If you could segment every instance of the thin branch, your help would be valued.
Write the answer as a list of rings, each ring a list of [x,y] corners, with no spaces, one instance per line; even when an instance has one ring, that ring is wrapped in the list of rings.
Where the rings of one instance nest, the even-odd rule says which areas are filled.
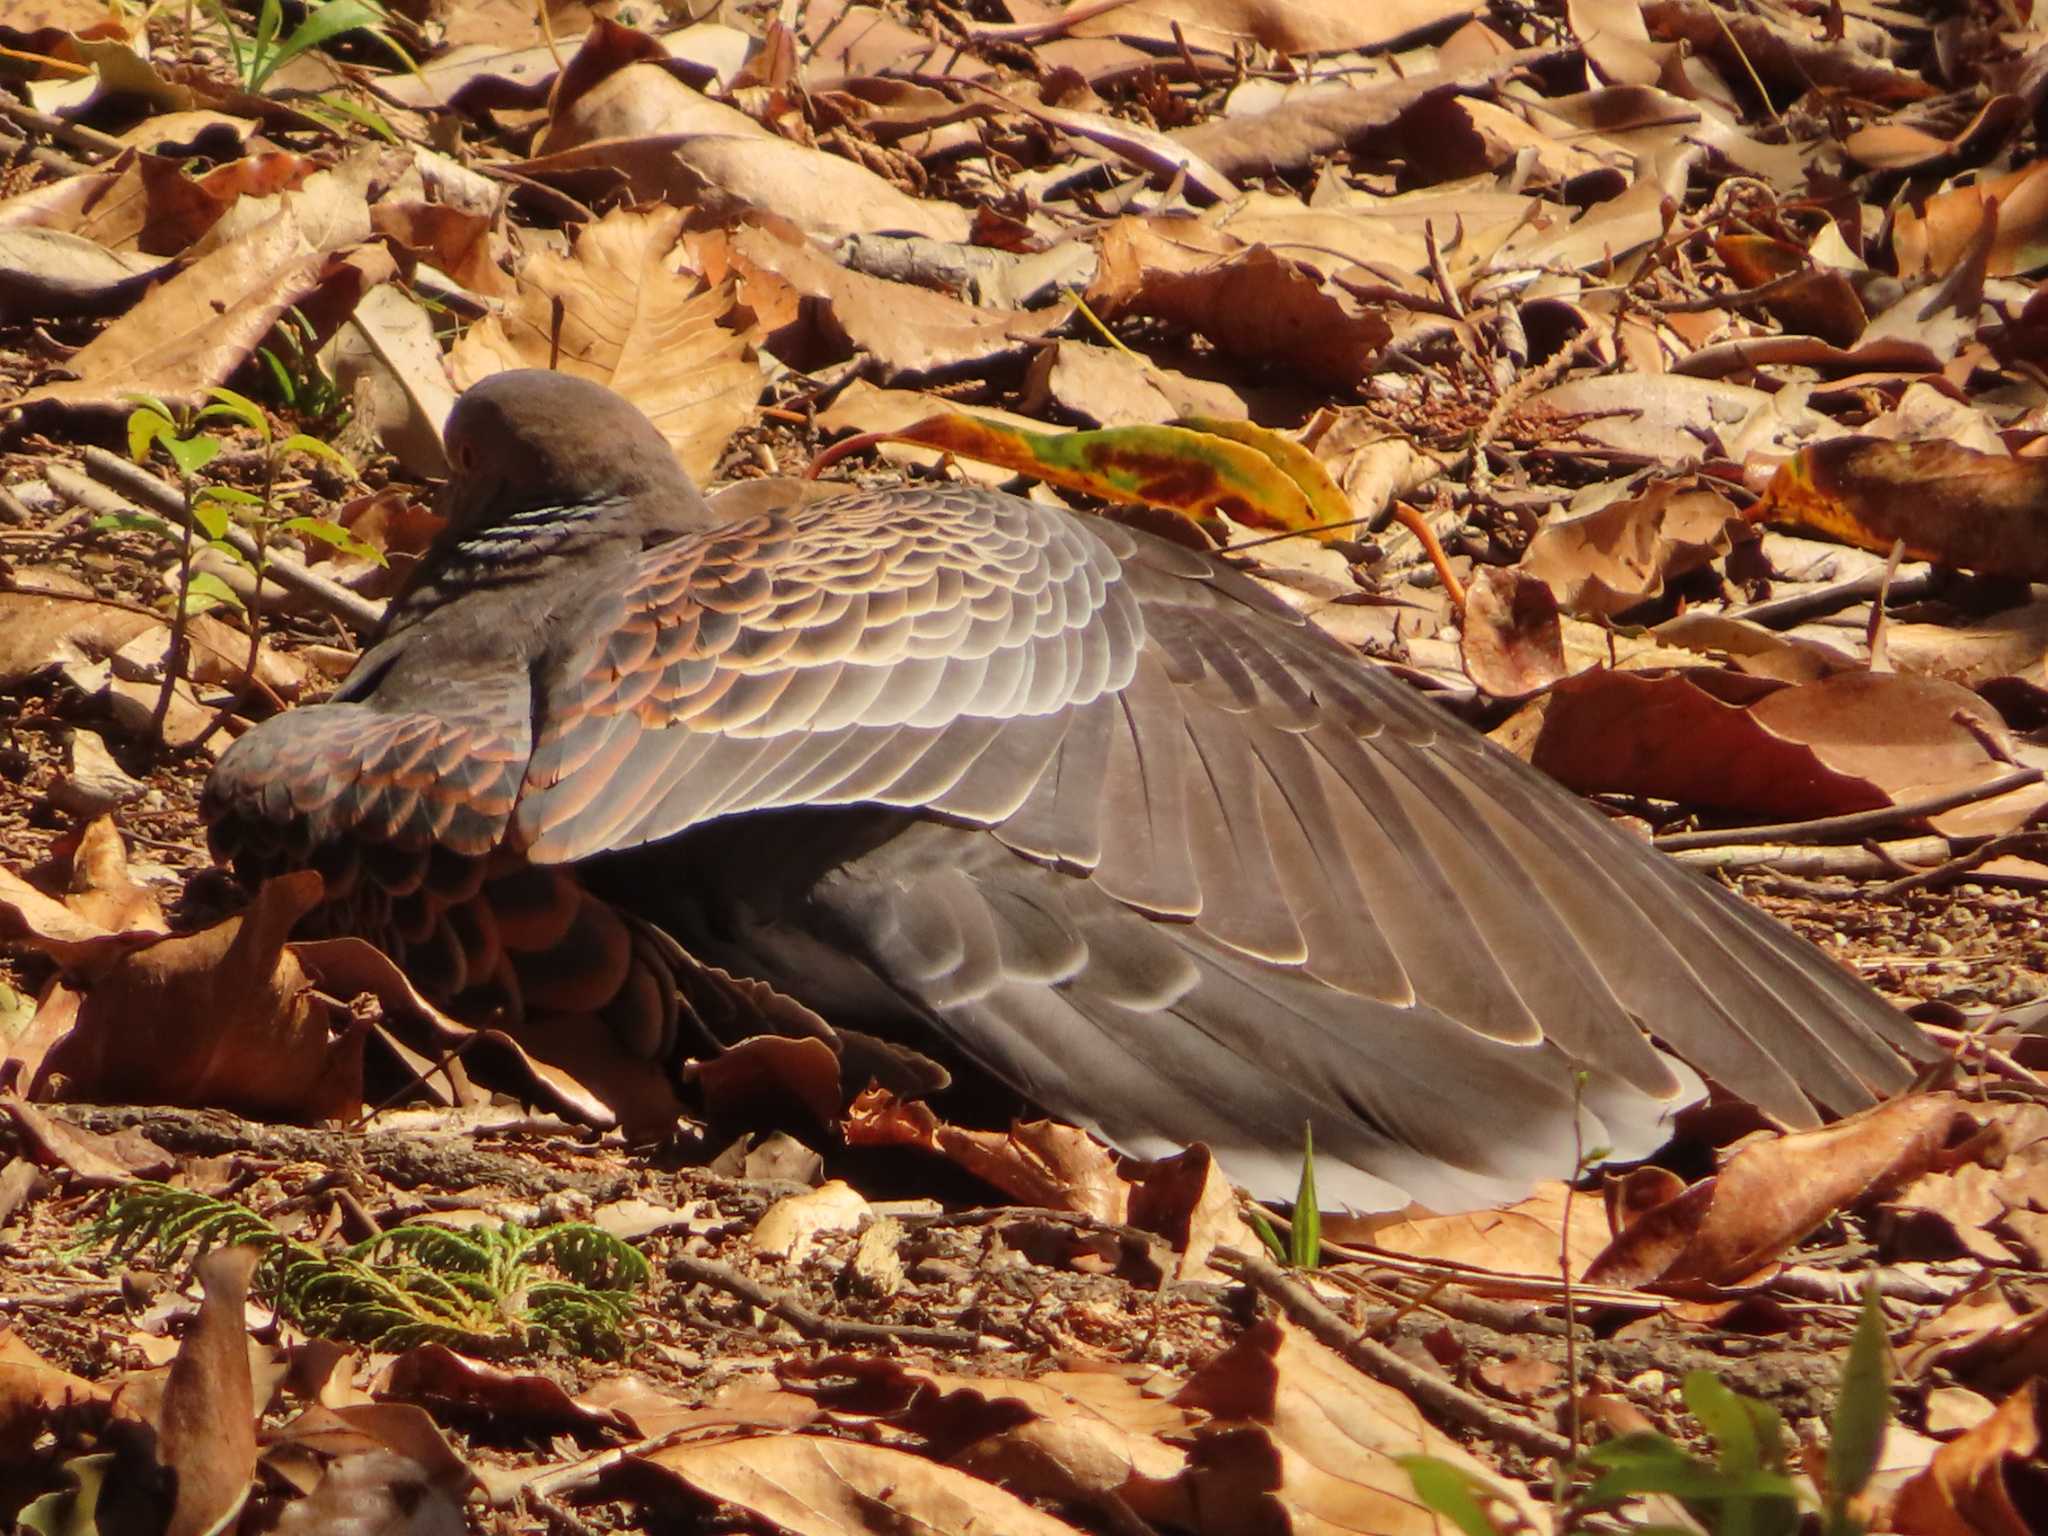
[[[1264,1256],[1219,1248],[1210,1261],[1274,1301],[1289,1318],[1366,1374],[1398,1388],[1420,1407],[1449,1422],[1534,1455],[1563,1460],[1573,1454],[1570,1441],[1500,1409],[1405,1360],[1393,1350],[1363,1335],[1294,1278]]]
[[[982,1347],[983,1336],[973,1330],[907,1325],[876,1324],[828,1317],[783,1293],[763,1285],[724,1263],[677,1253],[667,1260],[669,1278],[710,1285],[788,1323],[806,1338],[838,1345],[895,1344],[942,1350],[975,1350]]]
[[[1652,839],[1652,846],[1665,852],[1714,848],[1735,844],[1791,844],[1814,843],[1859,836],[1910,820],[1994,798],[2041,781],[2045,770],[2028,767],[1979,784],[1887,807],[1785,823],[1669,834]]]

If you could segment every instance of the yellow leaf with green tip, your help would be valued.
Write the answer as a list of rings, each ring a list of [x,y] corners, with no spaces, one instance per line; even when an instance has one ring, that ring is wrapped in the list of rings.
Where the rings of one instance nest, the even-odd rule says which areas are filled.
[[[995,465],[1107,500],[1159,506],[1193,517],[1218,514],[1245,526],[1330,536],[1318,523],[1349,521],[1351,510],[1327,475],[1308,492],[1294,455],[1321,469],[1306,451],[1276,435],[1252,428],[1256,436],[1240,442],[1233,423],[1231,433],[1152,425],[1069,432],[1037,432],[970,415],[947,412],[903,427],[842,442],[822,463],[860,446],[886,441],[911,444]]]

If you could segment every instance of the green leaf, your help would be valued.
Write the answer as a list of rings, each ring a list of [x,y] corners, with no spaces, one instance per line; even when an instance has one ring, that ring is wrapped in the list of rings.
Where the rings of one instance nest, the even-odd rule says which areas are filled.
[[[223,485],[207,485],[198,492],[198,499],[216,502],[233,507],[261,506],[264,502],[262,497],[243,488]]]
[[[282,8],[280,0],[264,0],[259,12],[256,31],[249,57],[247,82],[252,90],[258,89],[284,60],[271,54],[271,46],[282,25]]]
[[[226,417],[240,421],[254,430],[268,443],[272,436],[269,420],[259,405],[245,396],[224,386],[213,386],[208,393],[216,403],[205,408],[200,413],[200,419]]]
[[[209,540],[222,540],[227,530],[230,520],[227,509],[215,500],[203,497],[194,497],[191,507],[192,517]]]
[[[1398,1464],[1408,1473],[1420,1501],[1431,1510],[1449,1520],[1466,1536],[1501,1536],[1501,1529],[1487,1514],[1481,1498],[1492,1491],[1483,1480],[1464,1469],[1438,1458],[1416,1455],[1397,1457]]]
[[[222,445],[218,439],[206,436],[178,437],[162,434],[157,438],[183,475],[188,478],[195,476],[219,454]]]
[[[1778,1470],[1784,1465],[1784,1431],[1781,1417],[1769,1405],[1733,1392],[1709,1371],[1694,1371],[1685,1376],[1683,1390],[1687,1405],[1715,1442],[1721,1468],[1737,1473],[1760,1469]]]
[[[241,567],[253,571],[255,567],[254,562],[237,546],[225,539],[208,539],[200,547],[215,551],[228,558]]]
[[[348,32],[363,31],[374,34],[386,42],[381,28],[388,17],[382,9],[359,0],[329,0],[310,13],[304,22],[287,37],[279,49],[272,70],[312,48],[318,47]]]
[[[318,540],[346,553],[382,566],[387,563],[383,552],[360,539],[345,527],[329,519],[306,517],[294,517],[279,524],[282,529]]]
[[[328,92],[317,97],[320,107],[317,111],[305,102],[298,103],[298,110],[320,119],[324,112],[331,112],[345,123],[353,122],[367,129],[376,136],[395,145],[399,140],[395,130],[385,117],[334,92]],[[397,53],[408,69],[417,72],[417,67],[403,49],[388,37],[381,37],[381,41]]]
[[[1252,1205],[1247,1212],[1248,1222],[1268,1250],[1275,1261],[1284,1264],[1290,1260],[1288,1250],[1270,1221],[1258,1207]]]
[[[1315,1179],[1312,1125],[1305,1122],[1303,1164],[1295,1202],[1290,1237],[1290,1260],[1296,1268],[1313,1270],[1319,1266],[1321,1254],[1320,1213]]]
[[[1798,1487],[1785,1474],[1760,1472],[1735,1475],[1689,1458],[1677,1463],[1638,1463],[1610,1470],[1598,1478],[1586,1496],[1589,1501],[1604,1505],[1641,1494],[1660,1493],[1694,1501],[1741,1505],[1766,1500],[1794,1502]],[[1732,1521],[1720,1528],[1725,1534],[1734,1531],[1735,1527]]]
[[[158,403],[152,402],[133,411],[127,419],[127,440],[130,458],[139,464],[148,459],[153,445],[160,436],[176,437],[176,425]]]
[[[173,538],[172,529],[166,521],[152,514],[141,513],[118,512],[98,515],[90,526],[96,530],[113,530],[133,532],[148,532],[167,539]]]
[[[296,385],[289,371],[269,347],[257,347],[257,354],[269,369],[279,392],[279,397],[287,407],[296,408]]]
[[[1885,1439],[1890,1408],[1891,1363],[1879,1285],[1874,1273],[1866,1280],[1862,1312],[1844,1364],[1837,1407],[1833,1418],[1827,1470],[1830,1505],[1839,1510],[1848,1500],[1863,1491],[1877,1467]]]
[[[351,476],[355,475],[355,468],[349,459],[330,444],[302,433],[294,433],[278,445],[282,453],[301,453],[331,462]]]
[[[184,608],[188,615],[202,613],[216,607],[225,606],[240,610],[245,606],[240,596],[218,576],[210,572],[194,572],[184,593]]]

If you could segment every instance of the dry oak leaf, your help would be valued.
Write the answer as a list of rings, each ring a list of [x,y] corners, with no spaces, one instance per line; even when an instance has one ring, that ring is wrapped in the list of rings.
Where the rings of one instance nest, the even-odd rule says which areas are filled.
[[[298,190],[280,195],[269,217],[231,238],[149,293],[67,361],[71,379],[34,388],[11,403],[17,406],[48,403],[115,411],[133,393],[147,393],[175,406],[199,406],[210,387],[221,383],[246,359],[287,309],[326,289],[326,300],[345,313],[364,291],[395,274],[395,263],[383,248],[364,245],[371,233],[368,209],[361,189],[337,170],[313,175]]]
[[[720,324],[732,308],[732,293],[687,270],[679,240],[683,215],[672,207],[616,211],[582,230],[570,257],[535,254],[518,275],[516,297],[500,316],[489,316],[472,326],[448,356],[449,371],[459,389],[509,368],[550,367],[600,382],[628,398],[652,420],[694,479],[707,479],[732,435],[749,416],[761,385],[760,369],[739,337]],[[554,320],[557,303],[562,307],[558,355]]]
[[[1686,1294],[1744,1281],[1836,1212],[1914,1179],[1931,1167],[1958,1129],[1971,1123],[1963,1103],[1950,1093],[1907,1095],[1829,1126],[1752,1143],[1738,1150],[1723,1168],[1662,1205],[1638,1215],[1587,1269],[1587,1282]]]
[[[262,1251],[250,1245],[212,1250],[194,1265],[204,1293],[197,1319],[171,1363],[161,1402],[157,1449],[161,1461],[175,1475],[175,1505],[164,1536],[202,1536],[226,1527],[247,1498],[257,1464],[256,1416],[244,1310],[249,1285]]]
[[[1342,290],[1326,285],[1311,268],[1263,246],[1240,247],[1237,239],[1179,221],[1122,218],[1100,236],[1100,267],[1086,294],[1090,307],[1106,320],[1135,314],[1158,318],[1205,336],[1221,351],[1246,364],[1279,363],[1315,382],[1346,388],[1359,382],[1372,368],[1381,350],[1405,330],[1411,317],[1402,308],[1400,329],[1382,308],[1366,306]]]
[[[1715,669],[1691,668],[1662,674],[1595,669],[1568,677],[1496,733],[1535,765],[1581,793],[1628,792],[1775,821],[1878,808],[1998,778],[2012,771],[2005,729],[1989,706],[1968,690],[1935,679],[1850,671],[1792,687]]]
[[[1522,698],[1546,688],[1566,674],[1568,664],[1557,601],[1548,586],[1530,576],[1503,567],[1485,567],[1475,572],[1466,590],[1460,637],[1461,654],[1466,673],[1481,691],[1498,699]]]
[[[332,1034],[328,1011],[285,941],[294,923],[318,900],[319,876],[303,871],[267,883],[245,913],[196,934],[165,938],[93,968],[78,991],[61,982],[42,1006],[77,1011],[68,1031],[50,1045],[31,1083],[30,1098],[62,1097],[76,1101],[174,1104],[310,1120],[351,1117],[361,1107],[362,1035],[354,1029]]]
[[[1558,1279],[1562,1254],[1569,1252],[1572,1279],[1583,1279],[1587,1266],[1612,1240],[1599,1200],[1574,1193],[1560,1180],[1541,1183],[1528,1197],[1505,1208],[1441,1215],[1414,1215],[1390,1222],[1374,1217],[1361,1222],[1355,1240],[1407,1257],[1467,1266],[1490,1277],[1525,1275],[1541,1280]],[[1349,1218],[1327,1218],[1324,1234],[1341,1241],[1354,1240]],[[1568,1251],[1563,1241],[1568,1212],[1570,1222]]]
[[[1804,449],[1777,470],[1762,499],[1747,514],[1752,520],[1791,523],[1884,555],[1902,541],[1907,558],[2031,580],[2048,580],[2048,459],[1984,454],[1944,439],[1906,442],[1870,437],[1842,437]]]
[[[971,1130],[947,1124],[924,1102],[903,1100],[879,1088],[863,1092],[848,1109],[843,1132],[848,1146],[916,1146],[944,1157],[1025,1204],[1079,1212],[1121,1224],[1128,1214],[1130,1186],[1118,1171],[1117,1155],[1078,1129],[1051,1121],[1015,1122],[1007,1132]]]
[[[664,1445],[633,1458],[635,1464],[659,1471],[703,1497],[741,1509],[793,1536],[842,1536],[875,1531],[942,1533],[984,1531],[1010,1536],[1078,1536],[1075,1527],[1042,1512],[997,1485],[898,1449],[802,1434],[778,1434]]]
[[[1905,1536],[2033,1536],[2048,1526],[2048,1485],[2040,1475],[2044,1442],[2048,1442],[2048,1397],[2043,1394],[2043,1378],[2035,1377],[2010,1395],[1990,1418],[1936,1452],[1930,1465],[1902,1488],[1891,1512],[1891,1528]]]
[[[1619,499],[1574,515],[1546,520],[1534,535],[1516,568],[1548,585],[1562,609],[1586,617],[1612,616],[1661,595],[1668,580],[1705,566],[1731,549],[1731,527],[1740,527],[1740,516],[1731,502],[1715,490],[1663,479],[1636,496]]]
[[[708,271],[718,273],[721,259],[740,280],[741,299],[759,315],[777,357],[814,364],[844,359],[850,352],[868,354],[884,382],[973,366],[1025,353],[1067,320],[1072,307],[1063,301],[1033,312],[979,308],[930,290],[849,270],[795,231],[755,224],[733,231],[721,253],[711,241],[702,245]]]
[[[1400,1392],[1357,1371],[1333,1351],[1290,1325],[1263,1319],[1203,1367],[1171,1400],[1174,1406],[1212,1415],[1188,1437],[1189,1468],[1167,1485],[1133,1489],[1127,1501],[1141,1517],[1208,1536],[1242,1536],[1242,1532],[1304,1530],[1365,1536],[1441,1536],[1444,1525],[1417,1497],[1401,1457],[1419,1454],[1450,1461],[1491,1491],[1524,1530],[1548,1533],[1549,1515],[1518,1487],[1505,1482],[1424,1419],[1419,1409]]]

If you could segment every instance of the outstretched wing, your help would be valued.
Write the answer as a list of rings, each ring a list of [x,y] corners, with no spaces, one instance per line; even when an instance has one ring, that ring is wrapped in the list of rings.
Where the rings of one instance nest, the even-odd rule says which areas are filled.
[[[984,491],[949,489],[839,498],[650,553],[597,640],[540,679],[540,726],[514,835],[538,861],[577,860],[720,824],[719,859],[680,850],[675,879],[828,934],[971,1054],[1047,1104],[1135,1145],[1227,1124],[1233,1101],[1273,1107],[1253,1141],[1291,1146],[1304,1106],[1327,1147],[1368,1119],[1381,1143],[1472,1166],[1474,1132],[1509,1104],[1525,1121],[1503,1139],[1550,1155],[1570,1140],[1573,1065],[1591,1069],[1588,1099],[1647,1153],[1660,1115],[1698,1090],[1678,1056],[1789,1123],[1811,1122],[1815,1103],[1846,1112],[1903,1081],[1915,1030],[1816,951],[1626,837],[1557,786],[1440,714],[1217,562],[1148,536]],[[853,859],[811,857],[745,811],[866,803],[981,832],[968,844],[917,833]],[[779,984],[804,997],[805,969],[764,929],[754,957]],[[1172,1107],[1189,1096],[1211,1103],[1207,1118]],[[1266,1092],[1293,1074],[1301,1093]]]

